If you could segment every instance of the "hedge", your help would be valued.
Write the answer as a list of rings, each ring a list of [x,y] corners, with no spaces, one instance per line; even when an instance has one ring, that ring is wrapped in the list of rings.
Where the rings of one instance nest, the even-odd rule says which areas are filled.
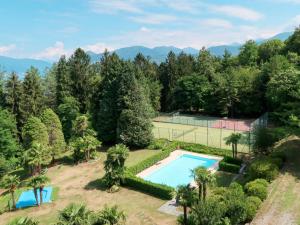
[[[266,183],[267,185],[267,181],[263,182],[263,179],[258,179],[247,183],[244,188],[245,188],[245,192],[250,196],[255,196],[259,198],[263,201],[264,200],[268,197],[267,196],[268,193]]]
[[[177,142],[180,147],[185,150],[192,152],[206,154],[222,156],[229,156],[233,153],[229,150],[223,149],[210,147],[199,144],[195,144],[182,142]]]
[[[249,167],[249,171],[248,169],[250,180],[254,180],[258,178],[266,179],[269,182],[275,179],[279,174],[279,167],[277,163],[280,161],[278,160],[274,160],[274,158],[266,157],[261,157],[254,160]]]
[[[169,186],[160,184],[153,183],[149,181],[147,181],[141,178],[137,177],[133,175],[127,174],[125,177],[124,181],[124,185],[151,195],[162,199],[166,199],[167,200],[172,199],[175,189]]]
[[[222,160],[219,164],[219,170],[221,170],[226,172],[235,173],[239,173],[240,167],[239,165],[232,164],[225,162]]]
[[[234,158],[229,156],[224,156],[223,161],[230,164],[233,164],[241,166],[243,162],[241,159]]]

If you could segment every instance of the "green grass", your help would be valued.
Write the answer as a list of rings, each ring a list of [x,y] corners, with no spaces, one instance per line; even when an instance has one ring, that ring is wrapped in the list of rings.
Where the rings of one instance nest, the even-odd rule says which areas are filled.
[[[54,201],[58,199],[59,193],[59,187],[53,187],[51,199],[51,201]]]

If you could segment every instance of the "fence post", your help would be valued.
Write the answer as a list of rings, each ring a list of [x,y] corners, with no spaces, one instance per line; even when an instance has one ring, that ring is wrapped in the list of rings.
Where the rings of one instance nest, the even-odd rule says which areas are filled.
[[[248,137],[249,141],[248,139],[249,143],[249,155],[251,151],[251,130],[249,130],[249,139]]]
[[[220,150],[222,147],[222,120],[219,122],[221,123],[220,130]]]
[[[209,133],[208,124],[208,119],[207,122],[207,147],[208,145],[208,131]]]

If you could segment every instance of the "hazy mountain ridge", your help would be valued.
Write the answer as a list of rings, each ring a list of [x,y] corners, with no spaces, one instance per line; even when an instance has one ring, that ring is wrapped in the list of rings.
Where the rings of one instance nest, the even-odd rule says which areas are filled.
[[[161,46],[153,48],[149,48],[142,46],[133,46],[116,49],[114,52],[122,58],[126,60],[130,60],[134,59],[137,54],[141,53],[145,56],[149,57],[155,62],[159,63],[165,60],[169,52],[172,51],[177,55],[182,52],[193,55],[197,55],[199,53],[199,49],[192,48],[190,47],[181,49],[173,46]],[[37,67],[42,74],[46,70],[44,69],[51,67],[52,63],[47,61],[27,58],[23,59],[0,56],[0,68],[5,71],[9,73],[13,71],[19,74],[21,78],[31,66]],[[229,45],[212,46],[207,49],[214,55],[217,56],[222,56],[226,48],[233,55],[237,55],[242,44],[231,44]],[[258,43],[262,43],[268,40],[279,39],[283,41],[287,39],[293,32],[285,32],[276,35],[268,39],[260,39],[255,41]],[[98,54],[93,52],[88,52],[93,63],[100,60],[103,54],[103,53]]]

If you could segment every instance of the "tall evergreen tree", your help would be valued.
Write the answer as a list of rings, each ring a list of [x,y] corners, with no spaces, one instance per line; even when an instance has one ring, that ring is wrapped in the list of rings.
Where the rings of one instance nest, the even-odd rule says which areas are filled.
[[[37,69],[33,67],[31,67],[27,72],[24,79],[22,87],[22,95],[20,109],[21,107],[22,117],[22,124],[24,124],[30,116],[38,116],[43,109],[43,95],[41,83],[41,80]]]
[[[21,106],[22,89],[21,82],[19,79],[17,74],[13,72],[9,77],[6,83],[6,85],[5,90],[6,88],[5,98],[6,106],[9,110],[9,111],[15,115],[17,123],[17,127],[20,133],[21,129],[21,119],[22,119],[21,115],[21,111],[20,104]]]
[[[118,102],[122,109],[121,113],[118,120],[118,139],[123,143],[129,146],[138,147],[144,147],[150,144],[153,138],[152,135],[152,131],[151,114],[154,112],[149,101],[149,97],[144,94],[143,86],[139,84],[137,79],[135,75],[137,72],[131,63],[124,63],[122,75],[120,78],[118,94],[119,98]]]
[[[56,77],[55,75],[56,81],[56,101],[58,106],[63,103],[64,98],[68,96],[70,96],[71,92],[70,85],[71,87],[71,81],[69,73],[68,66],[65,56],[62,56],[59,60],[56,67]]]
[[[72,91],[72,96],[75,97],[78,102],[80,102],[80,112],[84,114],[85,113],[87,112],[90,106],[91,90],[91,78],[89,73],[90,59],[89,55],[85,53],[82,49],[78,48],[70,58],[68,63],[70,72],[70,77],[72,81],[71,85]]]
[[[200,51],[198,56],[197,58],[197,62],[196,69],[198,73],[203,75],[207,77],[207,78],[210,82],[212,81],[216,71],[216,67],[214,58],[208,50],[203,47]]]
[[[42,83],[43,97],[44,106],[50,108],[55,109],[57,108],[57,104],[56,83],[56,65],[53,65],[51,68],[46,70],[45,75],[42,79]]]

